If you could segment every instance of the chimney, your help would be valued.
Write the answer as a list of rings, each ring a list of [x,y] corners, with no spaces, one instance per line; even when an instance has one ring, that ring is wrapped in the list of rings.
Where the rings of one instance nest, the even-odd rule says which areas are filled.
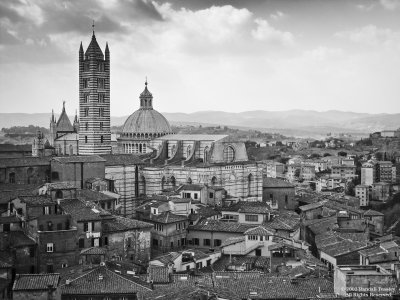
[[[181,162],[181,167],[184,167],[185,165],[185,161],[183,159]]]

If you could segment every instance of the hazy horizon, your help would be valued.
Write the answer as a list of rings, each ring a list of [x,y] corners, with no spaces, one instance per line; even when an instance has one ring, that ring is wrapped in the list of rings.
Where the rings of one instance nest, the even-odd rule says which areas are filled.
[[[359,113],[400,113],[400,0],[342,0],[332,1],[310,0],[247,0],[207,0],[203,1],[187,0],[156,1],[142,0],[34,1],[0,1],[0,113],[37,113],[60,112],[64,99],[69,116],[73,115],[78,107],[78,51],[81,40],[86,51],[92,35],[92,20],[95,20],[96,39],[104,52],[107,40],[111,55],[111,116],[127,116],[139,108],[139,95],[143,89],[146,75],[149,81],[149,90],[154,94],[154,109],[167,113],[191,113],[203,111],[222,111],[226,112],[308,110],[322,112],[334,110]]]

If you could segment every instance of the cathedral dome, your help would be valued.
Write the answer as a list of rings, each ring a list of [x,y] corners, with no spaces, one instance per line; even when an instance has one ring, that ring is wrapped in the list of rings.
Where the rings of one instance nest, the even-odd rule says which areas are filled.
[[[131,115],[127,119],[124,124],[122,132],[125,133],[158,133],[167,134],[171,133],[171,129],[169,123],[163,115],[157,111],[153,109],[144,109],[140,108]]]
[[[144,91],[140,95],[140,108],[131,115],[128,118],[125,122],[122,131],[122,135],[137,134],[150,134],[154,136],[169,134],[172,132],[168,121],[162,114],[157,111],[153,109],[152,104],[153,97],[147,88],[147,80],[146,82]]]

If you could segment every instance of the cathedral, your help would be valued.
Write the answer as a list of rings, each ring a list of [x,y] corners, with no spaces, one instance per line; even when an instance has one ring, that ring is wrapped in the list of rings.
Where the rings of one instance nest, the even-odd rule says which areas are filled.
[[[262,201],[262,167],[257,162],[249,161],[244,143],[233,140],[226,135],[188,134],[174,134],[168,121],[163,115],[153,108],[153,94],[149,91],[147,78],[143,92],[139,96],[139,108],[127,118],[117,139],[116,145],[111,146],[110,117],[110,51],[107,43],[104,54],[97,42],[94,31],[86,52],[81,43],[79,51],[79,120],[77,114],[72,124],[67,115],[64,102],[61,116],[56,120],[53,113],[51,118],[49,142],[44,142],[43,136],[35,142],[34,146],[49,149],[54,148],[54,155],[102,155],[108,159],[114,155],[139,155],[143,163],[134,167],[128,175],[126,166],[106,168],[105,177],[115,183],[115,188],[125,205],[129,207],[125,213],[129,215],[132,210],[140,201],[144,197],[176,189],[183,185],[198,185],[204,187],[225,190],[225,198],[233,198],[237,200]],[[41,153],[36,149],[35,153]]]

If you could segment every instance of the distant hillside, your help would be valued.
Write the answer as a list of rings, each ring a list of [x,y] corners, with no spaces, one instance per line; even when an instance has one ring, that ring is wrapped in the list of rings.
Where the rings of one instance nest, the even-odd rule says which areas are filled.
[[[278,132],[289,135],[300,136],[315,135],[320,134],[324,135],[329,132],[345,132],[359,134],[367,134],[376,131],[388,129],[396,129],[400,127],[400,114],[374,114],[334,111],[321,112],[308,110],[291,110],[287,111],[250,111],[238,113],[233,113],[218,111],[201,111],[193,113],[163,113],[172,125],[214,125],[229,126],[237,128],[251,128],[264,131]],[[25,126],[32,125],[49,127],[50,113],[27,114],[21,113],[9,113],[11,114],[0,113],[0,128],[15,126]],[[114,127],[122,125],[128,116],[111,117],[111,123]]]

